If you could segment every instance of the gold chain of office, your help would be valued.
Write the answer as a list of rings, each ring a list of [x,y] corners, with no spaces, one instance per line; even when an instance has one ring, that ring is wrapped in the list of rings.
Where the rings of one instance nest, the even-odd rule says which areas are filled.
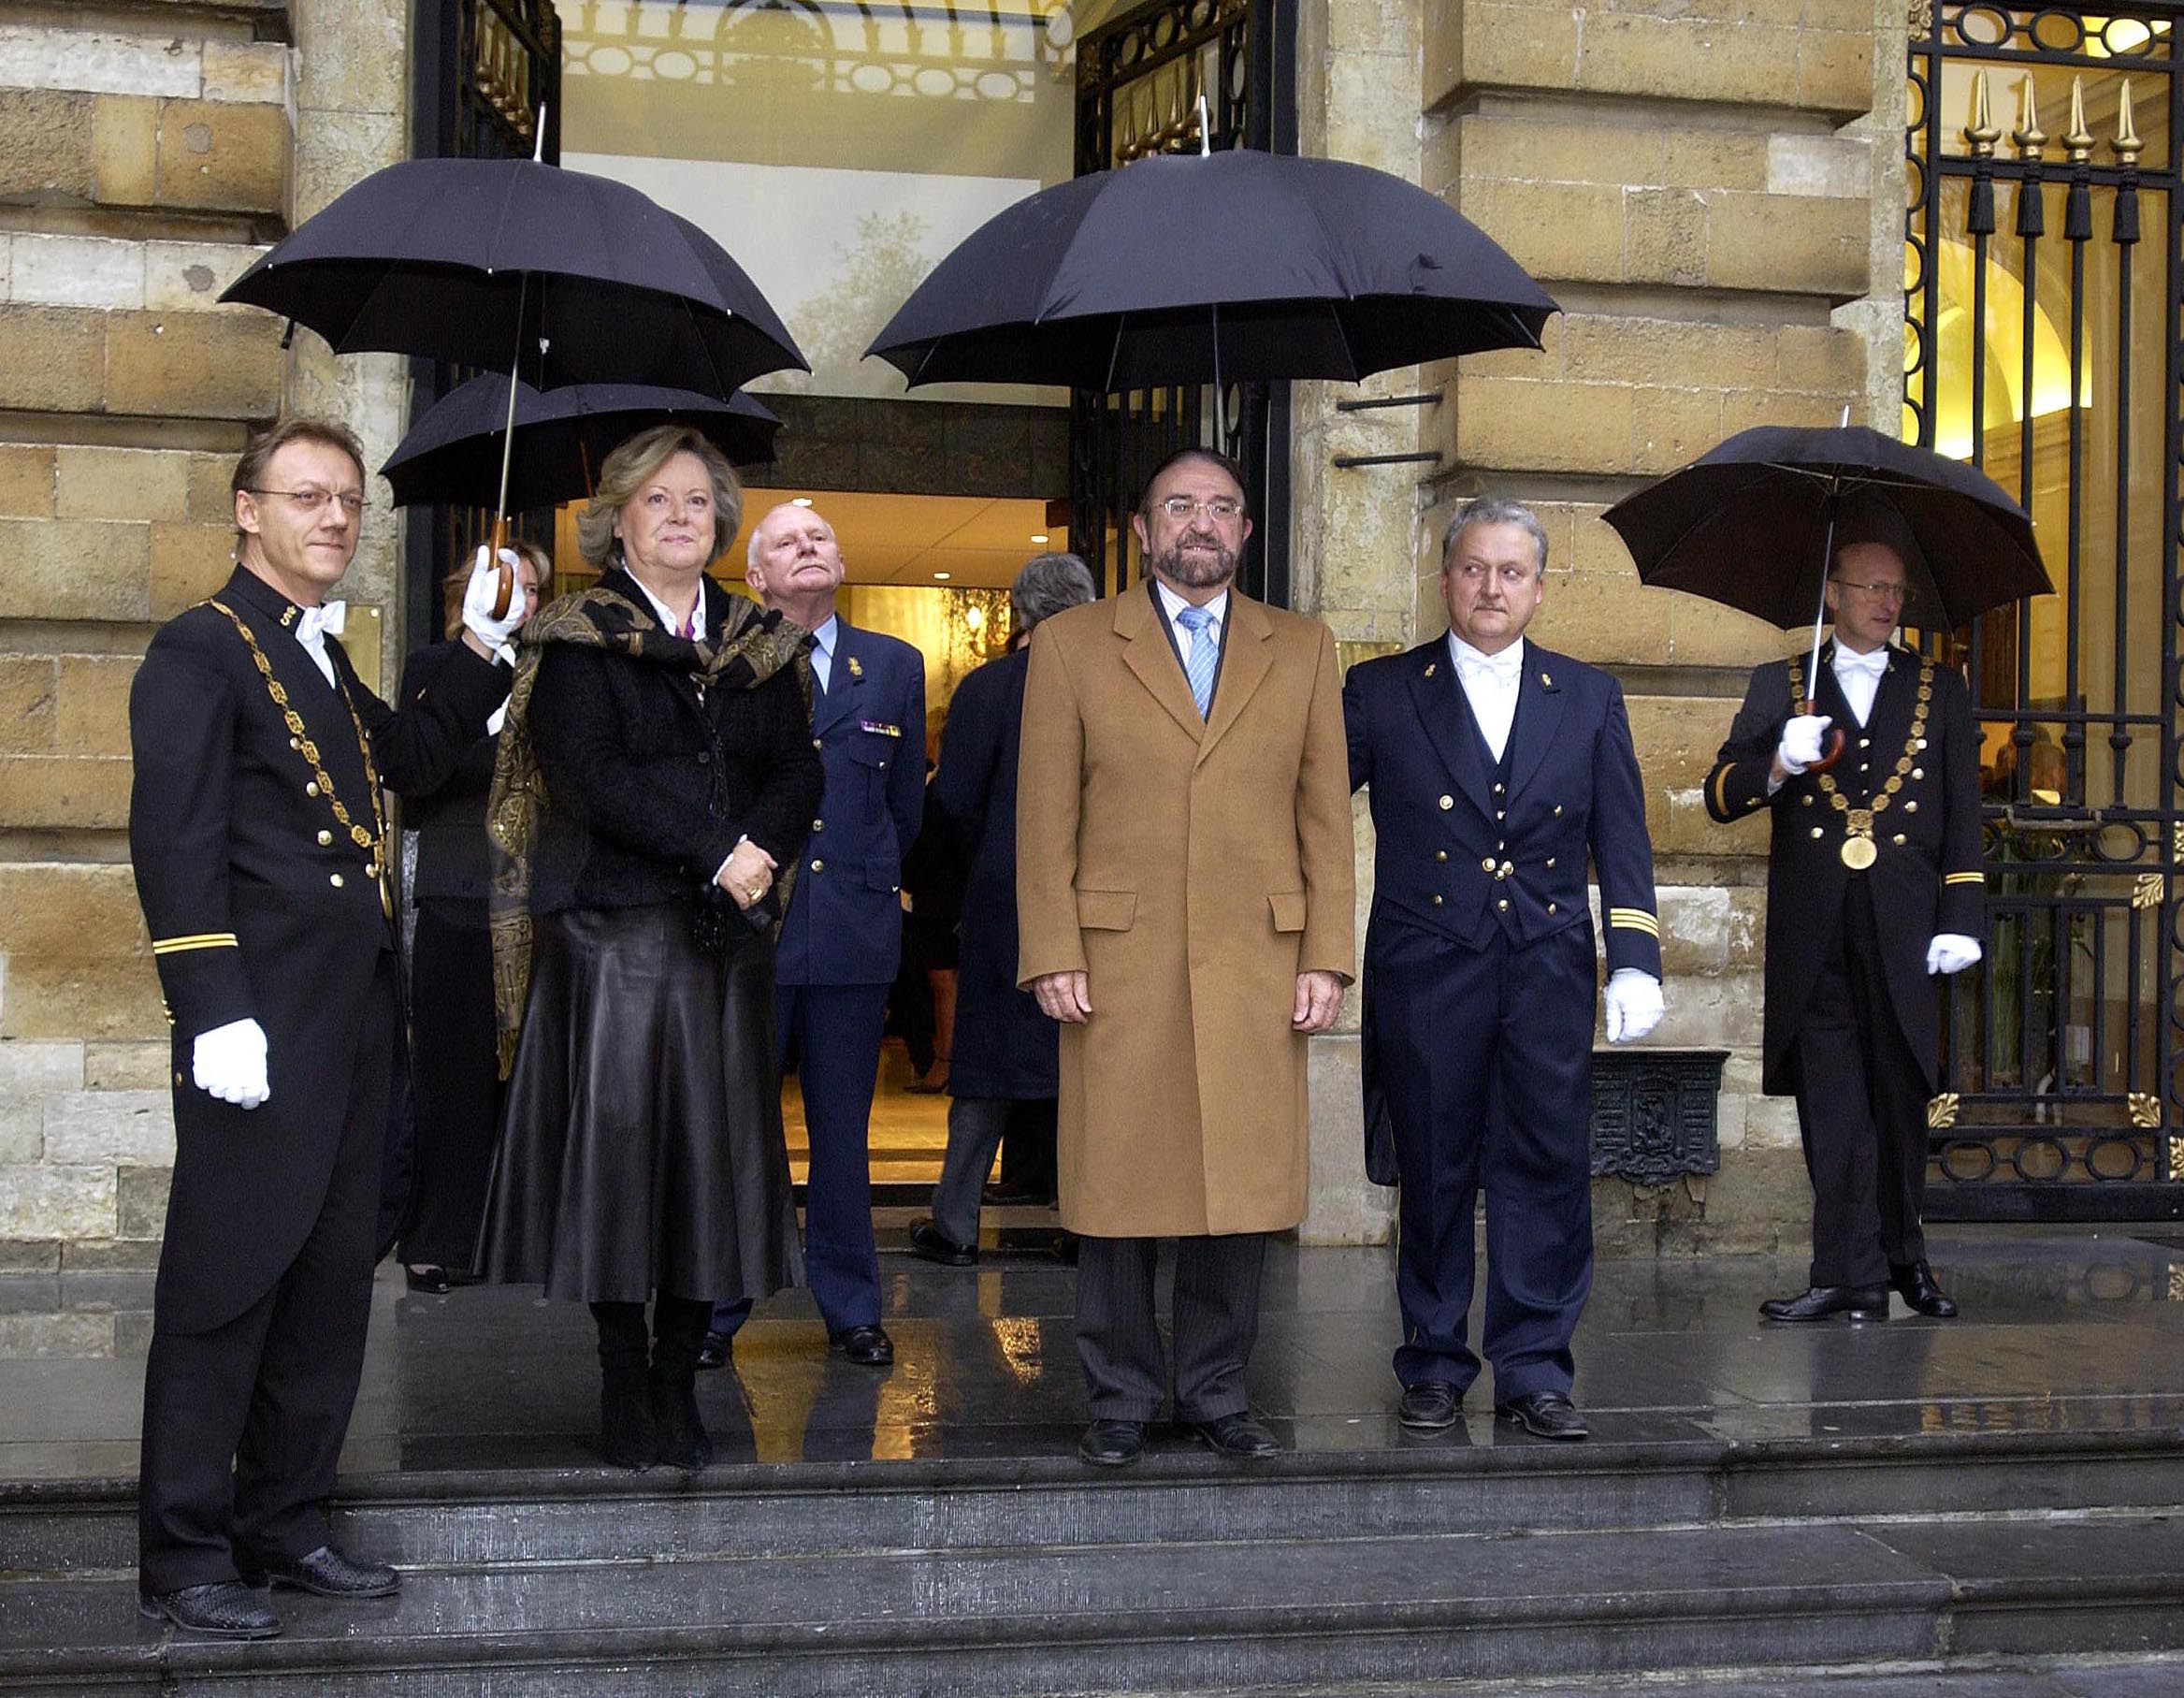
[[[1838,854],[1845,865],[1857,872],[1872,867],[1879,856],[1874,835],[1877,816],[1886,811],[1914,769],[1927,724],[1932,693],[1933,666],[1931,660],[1921,660],[1916,709],[1903,749],[1880,793],[1865,807],[1853,807],[1835,784],[1831,772],[1823,771],[1815,775],[1819,790],[1833,808],[1845,816],[1845,838]],[[1812,713],[1812,704],[1801,697],[1794,704],[1794,712],[1801,717]]]
[[[340,797],[300,716],[292,707],[285,689],[275,676],[269,662],[253,632],[229,607],[215,598],[207,603],[227,617],[242,638],[260,675],[291,735],[291,747],[300,753],[313,773],[313,793],[325,797],[337,822],[346,830],[352,840],[370,857],[368,872],[379,879],[384,862],[381,849],[385,838],[385,825],[379,794],[380,783],[369,740],[344,682],[336,671],[336,683],[354,730],[367,775],[370,808],[376,834],[354,822]]]

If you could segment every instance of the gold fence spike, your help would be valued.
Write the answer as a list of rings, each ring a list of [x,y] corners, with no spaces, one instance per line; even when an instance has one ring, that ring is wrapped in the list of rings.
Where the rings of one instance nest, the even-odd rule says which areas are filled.
[[[1969,121],[1961,132],[1972,155],[1976,158],[1990,157],[2003,133],[1992,123],[1989,78],[1986,69],[1975,72],[1971,92]]]
[[[2096,138],[2086,129],[2082,76],[2075,76],[2072,89],[2070,127],[2061,139],[2069,161],[2074,164],[2084,164],[2090,160]]]
[[[2133,167],[2144,145],[2135,129],[2133,97],[2130,80],[2126,77],[2121,83],[2116,134],[2110,145],[2119,163],[2127,167]]]
[[[2020,79],[2018,120],[2011,137],[2022,160],[2039,159],[2048,138],[2038,126],[2034,78],[2028,72]]]

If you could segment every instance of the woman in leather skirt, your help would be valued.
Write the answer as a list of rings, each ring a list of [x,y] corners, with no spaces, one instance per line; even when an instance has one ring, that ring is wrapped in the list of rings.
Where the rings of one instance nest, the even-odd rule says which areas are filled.
[[[487,827],[499,849],[494,902],[496,990],[503,1051],[513,1054],[505,1129],[491,1183],[481,1263],[489,1280],[542,1283],[549,1297],[588,1302],[599,1328],[602,1451],[615,1465],[702,1467],[712,1452],[694,1397],[694,1371],[715,1298],[766,1295],[801,1279],[772,1033],[773,925],[786,898],[775,875],[796,865],[820,799],[821,771],[809,733],[806,633],[706,578],[703,570],[738,530],[741,492],[726,458],[696,430],[665,425],[629,439],[602,463],[598,492],[578,525],[581,550],[602,573],[596,587],[556,602],[528,628],[499,758]]]

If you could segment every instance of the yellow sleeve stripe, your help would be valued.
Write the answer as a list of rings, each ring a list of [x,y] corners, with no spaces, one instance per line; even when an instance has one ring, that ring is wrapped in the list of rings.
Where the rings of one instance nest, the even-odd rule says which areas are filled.
[[[1613,907],[1609,910],[1607,923],[1612,927],[1622,927],[1644,932],[1657,939],[1659,936],[1658,922],[1655,916],[1643,910],[1626,907]]]
[[[1726,797],[1726,783],[1730,768],[1728,762],[1724,762],[1717,770],[1713,780],[1714,797],[1716,814],[1726,815],[1728,811]]]
[[[181,936],[163,939],[153,939],[152,947],[155,956],[217,948],[239,948],[236,934],[228,932]]]
[[[1984,881],[1984,872],[1953,872],[1944,876],[1944,885],[1982,885]]]

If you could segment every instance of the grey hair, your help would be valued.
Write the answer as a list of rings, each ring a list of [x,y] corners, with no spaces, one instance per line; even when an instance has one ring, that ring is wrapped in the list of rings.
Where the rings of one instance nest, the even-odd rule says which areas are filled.
[[[695,428],[672,424],[655,427],[628,438],[603,459],[593,497],[577,520],[579,552],[590,565],[603,568],[615,559],[619,544],[613,529],[621,508],[638,496],[671,457],[686,453],[699,459],[709,474],[714,501],[714,533],[707,560],[726,546],[740,526],[742,501],[740,483],[722,451]]]
[[[1016,631],[1025,633],[1044,619],[1069,607],[1096,600],[1097,590],[1086,563],[1074,553],[1051,552],[1034,557],[1019,573],[1011,585],[1010,597]]]
[[[1548,560],[1549,541],[1534,512],[1525,504],[1503,497],[1489,495],[1468,500],[1459,506],[1443,534],[1440,550],[1440,566],[1445,572],[1452,554],[1462,533],[1471,526],[1514,524],[1526,533],[1536,548],[1538,573],[1543,573]]]

